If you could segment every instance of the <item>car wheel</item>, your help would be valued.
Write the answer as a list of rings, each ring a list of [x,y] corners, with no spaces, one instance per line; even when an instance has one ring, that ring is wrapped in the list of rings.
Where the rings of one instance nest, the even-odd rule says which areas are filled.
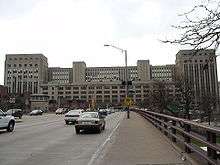
[[[102,130],[105,130],[105,125],[104,123]]]
[[[8,132],[12,132],[14,129],[14,125],[16,124],[12,121],[10,121],[8,125],[7,130]]]
[[[101,133],[102,129],[102,127],[101,125],[98,129],[98,133]]]
[[[80,134],[80,129],[76,127],[75,128],[76,134]]]

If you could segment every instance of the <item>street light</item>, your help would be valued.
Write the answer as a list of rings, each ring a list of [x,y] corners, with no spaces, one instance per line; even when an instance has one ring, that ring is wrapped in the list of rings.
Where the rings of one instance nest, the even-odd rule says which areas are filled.
[[[128,75],[127,60],[127,50],[117,47],[113,45],[108,44],[104,44],[105,47],[112,47],[119,50],[123,53],[125,54],[125,79],[126,93],[126,100],[128,96]],[[130,111],[128,106],[127,108],[127,117],[129,120],[130,116]]]

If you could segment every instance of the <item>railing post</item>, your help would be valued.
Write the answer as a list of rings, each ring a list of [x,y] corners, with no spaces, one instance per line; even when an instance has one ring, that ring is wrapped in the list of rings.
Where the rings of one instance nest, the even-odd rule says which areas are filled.
[[[168,120],[166,119],[168,118],[164,117],[164,121],[166,124],[164,124],[164,129],[165,127],[164,134],[165,135],[167,136],[168,134],[168,132],[166,132],[167,128],[167,125],[166,125]]]
[[[171,131],[172,129],[172,134],[176,135],[176,129],[172,127],[172,128]],[[176,126],[176,121],[172,120],[172,126]],[[176,142],[176,138],[172,136],[172,141],[175,142]]]
[[[216,144],[216,134],[209,131],[206,132],[207,140],[207,141],[211,143]],[[207,156],[215,160],[217,160],[217,151],[207,146]]]
[[[161,127],[162,124],[159,120],[158,122]],[[161,117],[160,116],[156,117],[160,120],[161,120]],[[160,132],[162,130],[160,126],[159,128]]]
[[[190,132],[191,130],[191,126],[188,124],[184,124],[184,129],[186,132]],[[191,143],[191,138],[188,136],[184,134],[184,138],[186,143],[188,144]],[[191,153],[191,149],[189,148],[185,145],[185,152],[187,153]]]

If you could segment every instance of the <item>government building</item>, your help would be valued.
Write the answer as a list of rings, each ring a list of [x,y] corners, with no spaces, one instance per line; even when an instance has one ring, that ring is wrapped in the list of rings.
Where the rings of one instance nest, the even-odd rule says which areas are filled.
[[[5,77],[4,82],[8,89],[9,93],[14,93],[21,94],[27,92],[31,94],[42,94],[48,96],[49,100],[54,100],[58,102],[65,100],[79,100],[90,103],[94,100],[97,104],[105,106],[109,105],[122,105],[126,95],[126,88],[125,84],[126,78],[126,71],[124,66],[112,67],[88,67],[84,61],[72,61],[72,68],[48,67],[47,58],[42,54],[7,54],[5,62]],[[128,81],[130,82],[128,92],[130,96],[136,104],[140,104],[145,101],[154,90],[154,82],[160,81],[166,84],[170,95],[174,96],[177,92],[174,83],[176,76],[184,77],[193,89],[196,101],[199,101],[199,98],[206,94],[211,95],[219,99],[219,93],[217,71],[216,58],[215,51],[211,49],[206,50],[195,51],[191,50],[180,50],[176,55],[176,60],[175,64],[152,66],[149,60],[138,60],[135,66],[128,66],[127,69]]]

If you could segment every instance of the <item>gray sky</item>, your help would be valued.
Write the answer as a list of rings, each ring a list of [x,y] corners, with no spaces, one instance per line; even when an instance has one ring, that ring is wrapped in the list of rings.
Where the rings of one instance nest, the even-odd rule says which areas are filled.
[[[112,44],[128,50],[128,65],[136,65],[137,59],[149,59],[152,65],[175,64],[175,56],[178,51],[185,48],[168,44],[162,44],[159,40],[169,36],[176,37],[176,32],[171,26],[179,23],[180,19],[177,15],[189,10],[197,3],[206,0],[125,0],[0,0],[0,80],[1,85],[4,81],[4,62],[6,53],[42,53],[48,58],[49,66],[71,67],[73,61],[85,61],[88,66],[113,66],[124,65],[124,57],[120,51],[107,47],[102,46],[105,44]],[[218,57],[218,67],[220,63],[220,57]],[[217,72],[220,73],[220,67]]]

